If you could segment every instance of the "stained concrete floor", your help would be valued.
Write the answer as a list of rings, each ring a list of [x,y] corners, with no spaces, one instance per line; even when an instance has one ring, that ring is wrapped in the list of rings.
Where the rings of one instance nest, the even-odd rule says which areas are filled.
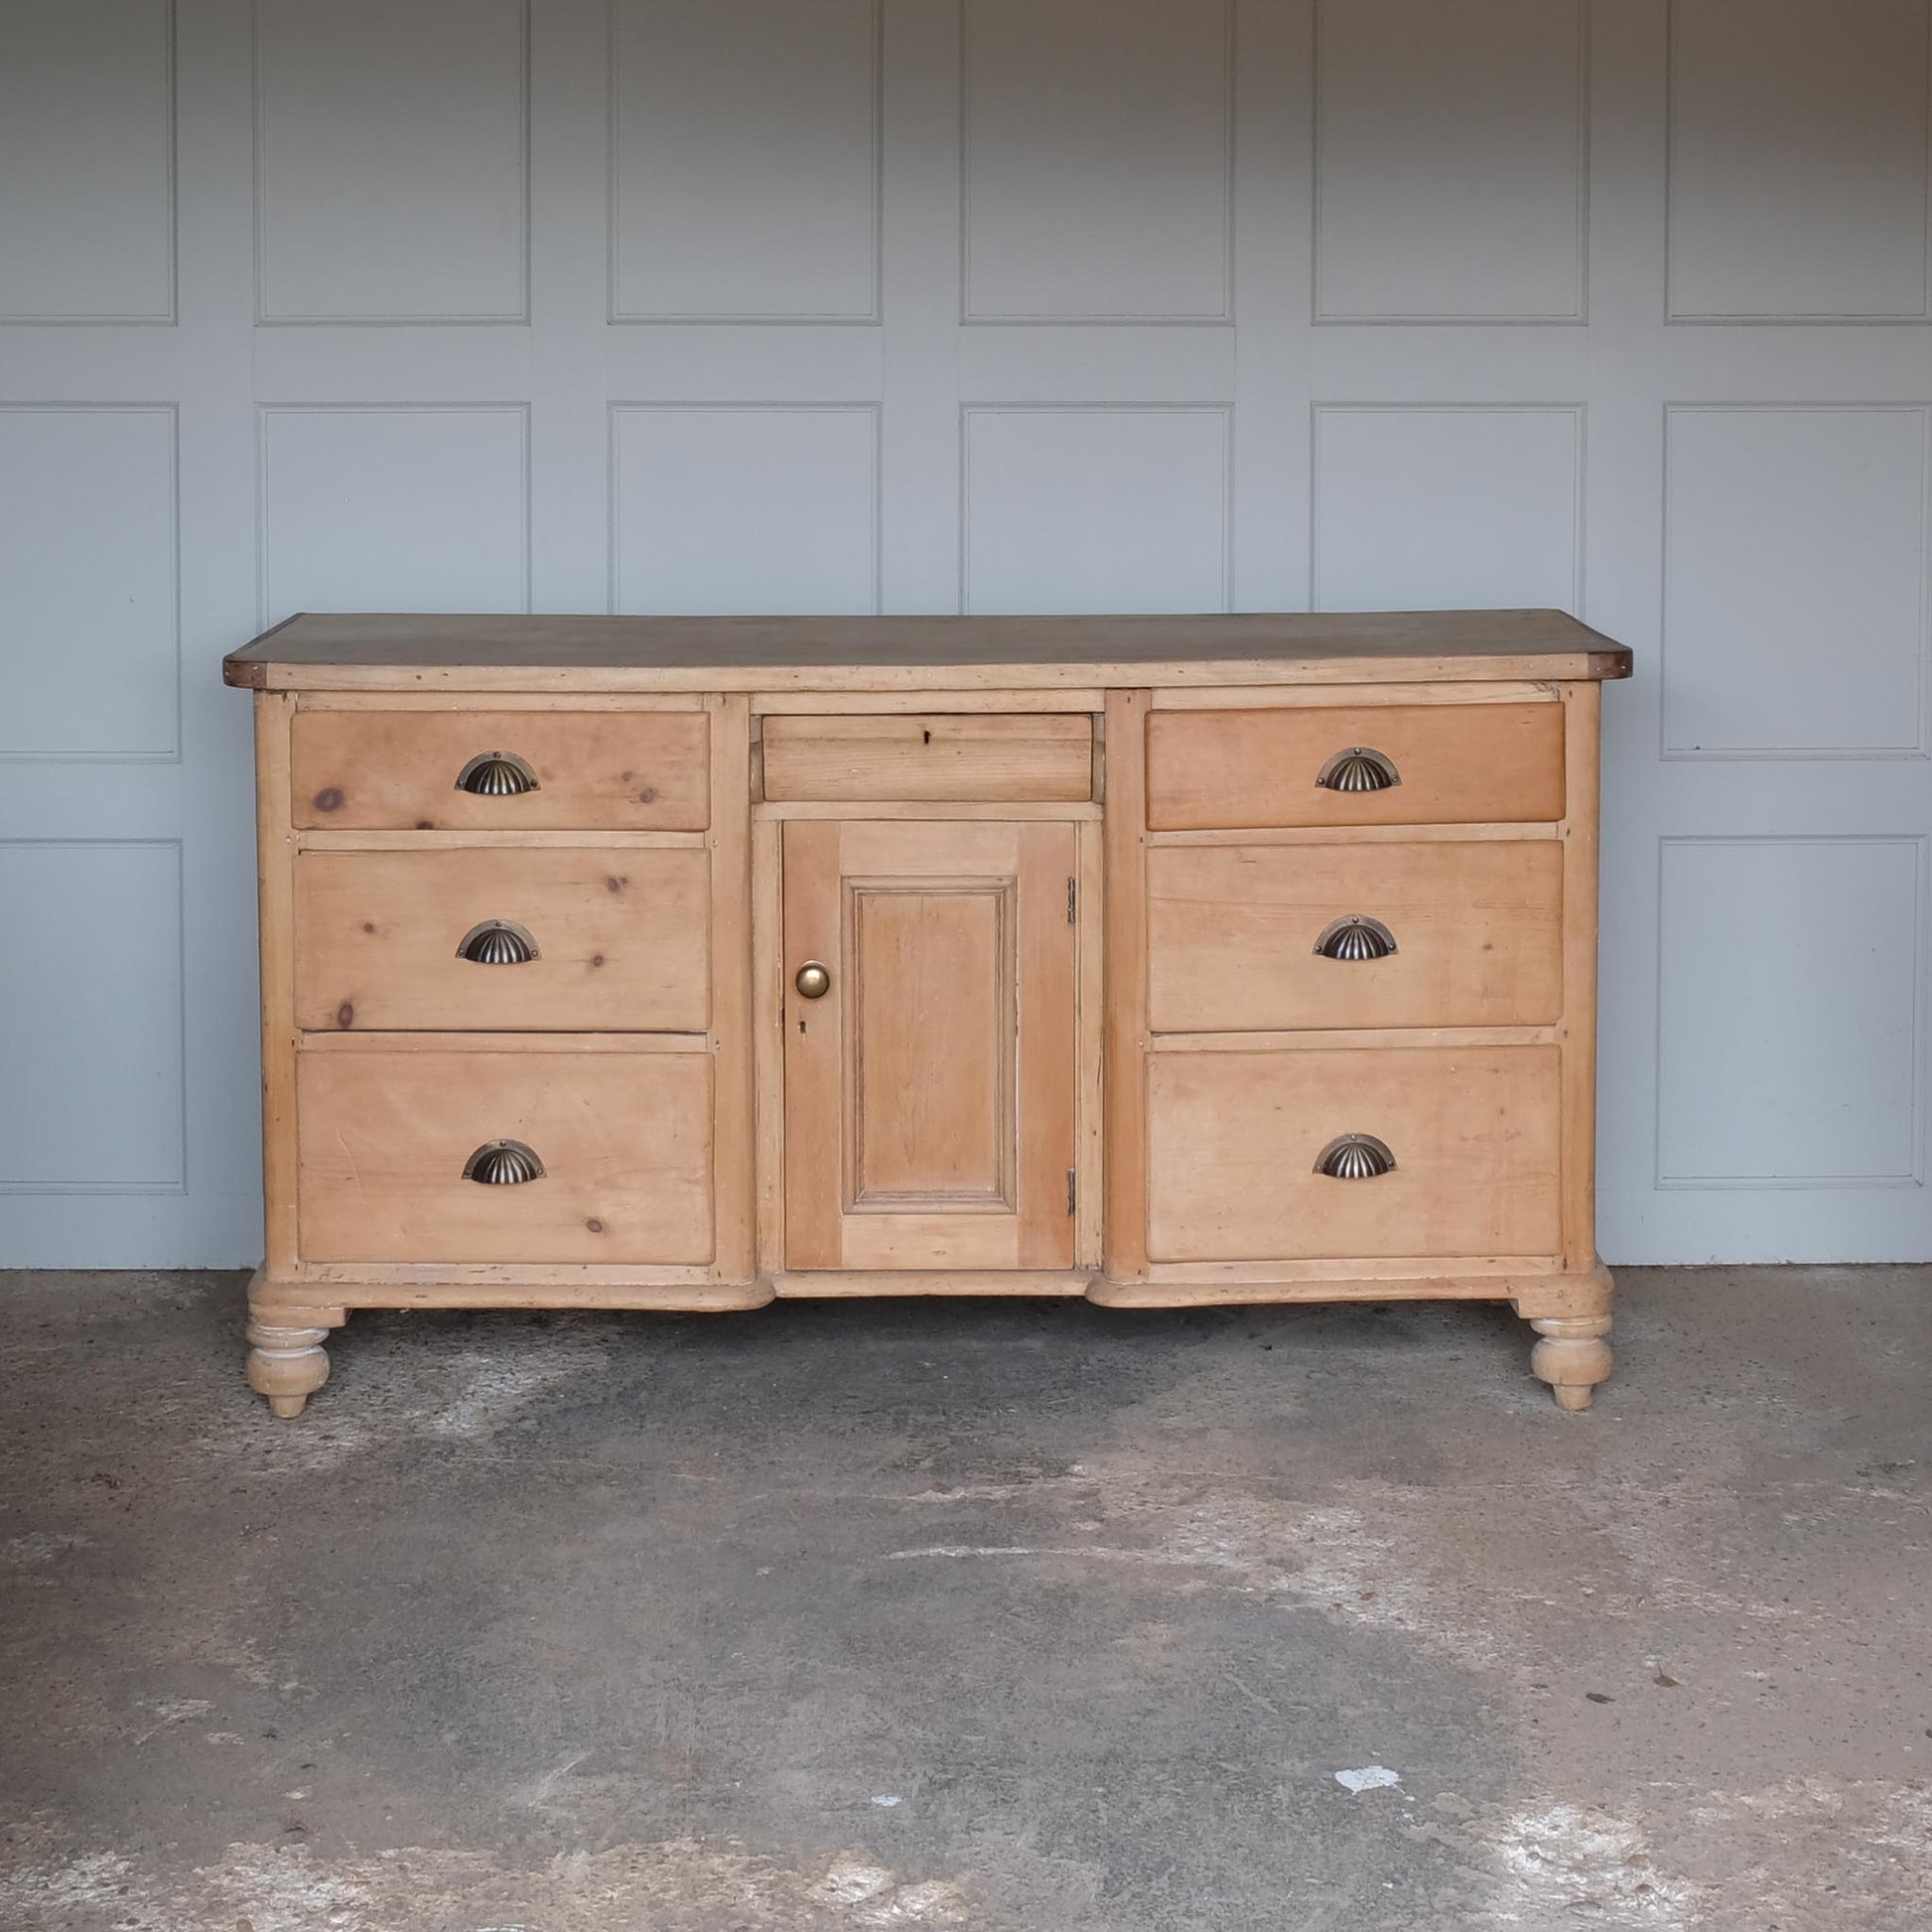
[[[1487,1307],[1115,1313],[1056,1304],[795,1304],[745,1316],[358,1315],[335,1342],[336,1380],[297,1424],[275,1424],[238,1379],[239,1276],[0,1276],[0,1926],[18,1932],[828,1932],[887,1926],[1025,1932],[1443,1932],[1484,1926],[1922,1932],[1932,1921],[1932,1270],[1635,1272],[1622,1278],[1618,1373],[1587,1417],[1565,1418],[1528,1374],[1522,1325]],[[1336,1774],[1375,1766],[1399,1780],[1351,1793]]]

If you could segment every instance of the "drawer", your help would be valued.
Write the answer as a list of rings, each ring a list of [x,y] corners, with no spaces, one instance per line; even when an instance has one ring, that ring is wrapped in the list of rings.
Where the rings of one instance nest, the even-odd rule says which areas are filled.
[[[1564,706],[1555,702],[1151,712],[1148,722],[1148,806],[1150,826],[1158,830],[1555,821],[1564,816]]]
[[[1537,1025],[1555,1023],[1562,1011],[1562,846],[1548,840],[1152,847],[1148,855],[1150,1025],[1159,1032]]]
[[[1149,1254],[1160,1262],[1188,1262],[1412,1257],[1550,1256],[1559,1246],[1560,1050],[1551,1044],[1504,1047],[1158,1051],[1148,1059]],[[1344,1178],[1317,1172],[1317,1162],[1333,1142],[1349,1135],[1374,1136],[1394,1158],[1393,1171]]]
[[[702,712],[504,710],[450,711],[298,709],[292,723],[291,767],[293,824],[302,829],[549,829],[580,830],[704,829],[709,817],[708,719]],[[477,766],[497,754],[503,764],[491,772]]]
[[[762,720],[763,789],[767,800],[899,801],[1083,801],[1092,797],[1092,723],[1087,715],[925,714],[841,717],[774,715]]]
[[[472,1037],[429,1041],[419,1035],[395,1043],[326,1038],[302,1050],[297,1070],[299,1248],[306,1261],[703,1264],[712,1256],[710,1054],[584,1041],[517,1051],[518,1042]],[[542,1173],[522,1182],[490,1184],[464,1174],[478,1151],[508,1140],[533,1152]]]
[[[621,847],[544,849],[455,846],[431,851],[304,851],[296,860],[296,1022],[304,1030],[704,1031],[708,1025],[708,855],[703,851]]]

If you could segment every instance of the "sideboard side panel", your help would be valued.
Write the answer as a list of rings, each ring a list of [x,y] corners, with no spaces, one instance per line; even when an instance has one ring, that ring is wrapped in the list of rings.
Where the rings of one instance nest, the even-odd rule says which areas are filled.
[[[256,760],[265,1245],[264,1276],[290,1279],[298,1262],[297,1216],[296,1055],[299,1042],[295,1020],[294,925],[294,870],[296,846],[290,811],[291,729],[297,701],[293,693],[258,691],[253,699]]]
[[[1592,681],[1564,684],[1567,798],[1563,837],[1564,977],[1561,1235],[1565,1273],[1587,1272],[1597,1268],[1594,1233],[1596,1010],[1601,685]]]
[[[755,1121],[751,988],[752,949],[750,698],[740,692],[710,699],[711,1015],[711,1046],[714,1058],[714,1279],[742,1284],[755,1278]]]
[[[1147,1126],[1146,1122],[1147,981],[1146,885],[1147,817],[1146,740],[1149,693],[1144,690],[1113,690],[1106,699],[1105,928],[1105,1267],[1111,1281],[1142,1281],[1147,1275]]]

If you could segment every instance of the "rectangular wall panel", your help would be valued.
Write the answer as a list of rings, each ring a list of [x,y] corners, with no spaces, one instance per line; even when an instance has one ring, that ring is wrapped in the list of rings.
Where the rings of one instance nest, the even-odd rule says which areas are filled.
[[[5,662],[5,701],[0,703],[0,759],[170,759],[179,752],[179,664],[176,413],[170,405],[119,407],[0,407],[0,656]]]
[[[613,0],[611,312],[614,320],[871,321],[878,315],[879,0],[819,0],[805,8],[786,0]]]
[[[520,406],[369,407],[277,405],[261,412],[261,598],[264,622],[274,622],[297,611],[520,611],[528,609],[527,412]]]
[[[1673,319],[1876,320],[1927,314],[1928,10],[1924,0],[1672,0],[1670,55],[1668,304]]]
[[[185,1185],[181,851],[175,840],[103,841],[0,841],[0,898],[13,934],[4,975],[10,1022],[0,1033],[0,1192],[179,1192]]]
[[[1531,607],[1581,609],[1581,487],[1584,422],[1578,407],[1323,406],[1314,411],[1313,607],[1320,610]]]
[[[1323,0],[1317,11],[1315,201],[1317,321],[1577,320],[1584,314],[1585,7],[1575,0]]]
[[[1660,1186],[1791,1186],[1909,1183],[1919,1175],[1924,996],[1922,890],[1926,840],[1917,837],[1666,839],[1662,844],[1657,1173]]]
[[[878,609],[878,413],[871,405],[751,406],[621,406],[613,411],[613,609],[624,613],[705,614],[868,614]]]
[[[1228,608],[1227,533],[1228,411],[1209,407],[1137,408],[1124,405],[1081,408],[975,406],[963,412],[962,608],[972,613],[1201,612]]]
[[[1230,317],[1231,24],[1226,0],[963,0],[965,320],[1212,321]]]
[[[173,8],[169,0],[8,0],[0,36],[0,321],[169,322],[174,314]]]
[[[1922,747],[1927,615],[1927,412],[1919,408],[1672,408],[1667,423],[1663,739],[1666,755],[1680,757],[1860,757],[1914,754]]]
[[[522,0],[256,0],[258,312],[263,322],[518,322],[527,314],[526,8]]]

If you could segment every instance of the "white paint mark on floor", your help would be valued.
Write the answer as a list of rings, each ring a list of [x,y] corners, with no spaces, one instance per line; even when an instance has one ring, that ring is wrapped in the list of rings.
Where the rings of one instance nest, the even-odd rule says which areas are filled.
[[[1337,1770],[1333,1775],[1336,1781],[1352,1794],[1358,1795],[1366,1791],[1393,1787],[1400,1784],[1400,1773],[1378,1764],[1356,1769]]]
[[[884,1561],[897,1562],[935,1560],[1010,1559],[1057,1559],[1166,1567],[1230,1567],[1227,1559],[1202,1552],[1079,1545],[1059,1546],[1010,1546],[938,1545],[888,1552]]]
[[[893,1873],[885,1867],[860,1863],[840,1863],[830,1867],[823,1882],[827,1894],[843,1902],[854,1903],[875,1898],[893,1884]]]
[[[205,1715],[213,1709],[212,1702],[203,1699],[182,1698],[178,1699],[144,1699],[139,1701],[142,1708],[152,1714],[163,1724],[177,1723],[186,1719]]]
[[[1176,1477],[1163,1483],[1103,1475],[1086,1481],[1109,1529],[1138,1531],[1150,1540],[1138,1545],[1112,1541],[1087,1544],[933,1544],[890,1551],[885,1561],[1041,1560],[1221,1573],[1218,1587],[1298,1599],[1343,1623],[1410,1636],[1474,1668],[1489,1668],[1505,1655],[1485,1602],[1461,1613],[1468,1596],[1466,1570],[1438,1576],[1434,1559],[1449,1560],[1440,1540],[1412,1546],[1402,1535],[1407,1515],[1397,1507],[1317,1506],[1289,1499],[1204,1491],[1197,1480]],[[928,1491],[907,1500],[926,1503],[951,1492]]]
[[[1587,1915],[1589,1924],[1630,1928],[1687,1928],[1700,1923],[1693,1886],[1658,1869],[1640,1827],[1593,1808],[1560,1804],[1542,1810],[1516,1813],[1504,1819],[1491,1841],[1505,1880],[1505,1896],[1496,1909],[1499,1920],[1542,1928],[1557,1913]]]
[[[0,1547],[0,1557],[9,1567],[28,1567],[50,1562],[69,1551],[89,1546],[91,1539],[83,1533],[63,1531],[38,1531],[11,1539]]]
[[[424,1417],[427,1432],[437,1437],[474,1439],[488,1436],[513,1419],[541,1392],[557,1383],[605,1365],[607,1351],[579,1340],[551,1341],[540,1353],[517,1359],[500,1350],[465,1349],[448,1357],[448,1369],[461,1383],[460,1393]]]
[[[970,1923],[968,1894],[952,1880],[910,1879],[855,1851],[804,1870],[750,1852],[734,1842],[681,1840],[560,1855],[532,1870],[514,1871],[483,1852],[406,1849],[325,1863],[305,1849],[233,1843],[217,1863],[168,1877],[111,1852],[41,1856],[0,1871],[0,1925],[112,1926],[118,1932],[194,1932],[245,1922],[256,1932],[399,1932],[406,1926],[501,1927],[501,1932],[607,1932],[632,1926],[658,1932],[703,1932],[727,1922],[738,1932],[862,1932],[891,1927],[962,1927]]]
[[[238,1392],[198,1446],[225,1459],[241,1458],[264,1475],[325,1471],[362,1453],[396,1449],[426,1439],[457,1443],[484,1443],[536,1405],[546,1392],[573,1380],[593,1378],[609,1365],[607,1341],[592,1333],[547,1332],[538,1348],[508,1323],[498,1337],[485,1343],[401,1346],[392,1341],[357,1357],[353,1409],[325,1387],[296,1424],[271,1425],[259,1400]]]

